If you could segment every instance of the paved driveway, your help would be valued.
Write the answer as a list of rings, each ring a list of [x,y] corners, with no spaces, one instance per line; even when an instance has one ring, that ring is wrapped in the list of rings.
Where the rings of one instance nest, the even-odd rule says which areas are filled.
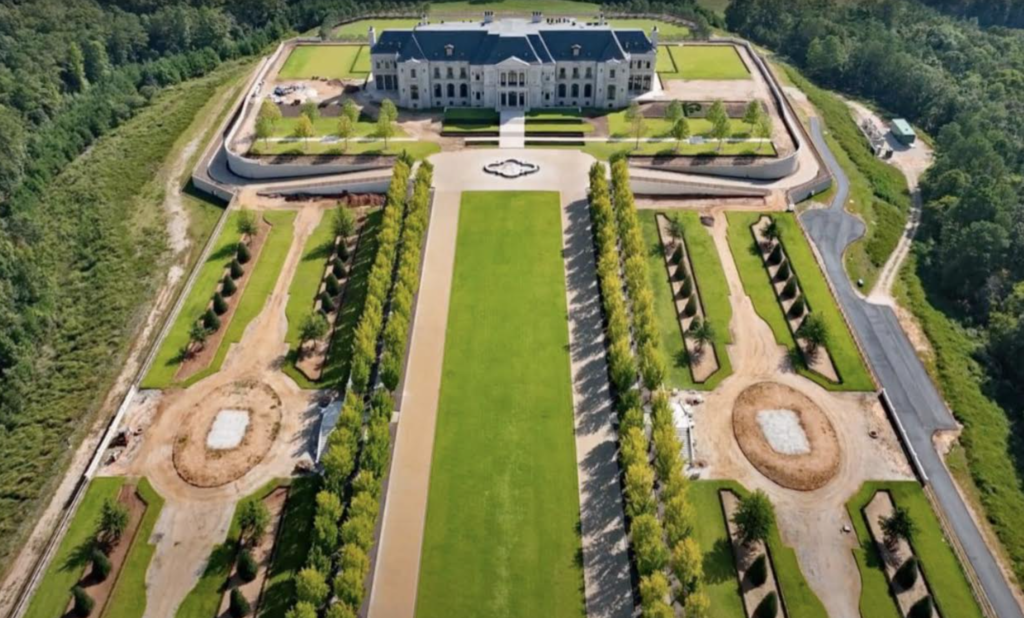
[[[829,208],[804,212],[801,220],[818,249],[838,298],[882,386],[887,392],[945,515],[979,578],[988,597],[1000,618],[1024,618],[1008,584],[959,494],[931,439],[935,431],[956,429],[956,424],[890,307],[868,303],[856,293],[843,268],[842,256],[846,246],[864,234],[864,224],[844,211],[849,189],[848,180],[824,141],[818,119],[811,118],[812,139],[836,179],[838,190]]]

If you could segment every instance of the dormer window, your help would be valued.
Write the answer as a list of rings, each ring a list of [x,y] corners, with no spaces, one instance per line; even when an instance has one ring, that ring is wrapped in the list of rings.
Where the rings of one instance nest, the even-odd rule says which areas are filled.
[[[445,53],[447,57],[449,57],[453,56],[454,50],[454,45],[450,44],[446,44],[445,47]]]
[[[580,53],[582,47],[578,44],[574,44],[571,48],[573,57],[578,57]]]

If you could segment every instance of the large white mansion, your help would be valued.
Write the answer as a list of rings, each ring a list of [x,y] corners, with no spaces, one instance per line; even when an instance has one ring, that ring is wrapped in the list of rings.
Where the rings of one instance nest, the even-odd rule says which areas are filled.
[[[641,29],[615,29],[600,22],[585,25],[574,20],[546,20],[537,12],[531,20],[496,20],[487,12],[483,21],[433,24],[424,21],[413,29],[384,31],[377,40],[375,30],[369,29],[372,67],[371,88],[379,98],[388,97],[405,108],[474,107],[493,109],[563,107],[591,107],[614,108],[626,106],[632,99],[651,90],[655,79],[657,29],[648,37]]]

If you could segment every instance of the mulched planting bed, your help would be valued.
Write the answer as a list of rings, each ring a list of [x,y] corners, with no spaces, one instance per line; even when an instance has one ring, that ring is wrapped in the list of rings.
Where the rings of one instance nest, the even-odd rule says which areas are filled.
[[[914,567],[917,573],[915,580],[911,586],[905,587],[897,582],[897,573],[910,557],[914,557],[914,552],[910,544],[905,539],[898,539],[891,548],[886,545],[881,519],[892,515],[895,510],[895,505],[888,491],[879,491],[865,507],[863,514],[884,566],[884,571],[903,616],[910,615],[911,608],[922,599],[931,596],[929,588],[920,566]],[[938,616],[937,609],[933,606],[931,616]],[[908,569],[914,566],[909,564]]]
[[[270,524],[258,544],[244,548],[250,552],[258,567],[255,578],[247,583],[239,574],[238,560],[236,560],[223,593],[218,616],[231,617],[230,604],[231,590],[238,588],[252,609],[251,616],[260,616],[261,605],[270,565],[272,561],[281,529],[285,507],[291,487],[283,486],[276,489],[262,499],[270,514]]]
[[[723,490],[719,493],[732,546],[735,565],[741,585],[741,591],[747,615],[753,618],[760,618],[758,608],[772,592],[776,596],[778,609],[775,615],[781,618],[788,615],[782,600],[781,591],[775,576],[774,567],[767,545],[760,541],[747,545],[742,542],[742,537],[733,519],[739,505],[740,499],[733,491]],[[765,581],[759,585],[755,585],[751,570],[760,555],[765,557]]]

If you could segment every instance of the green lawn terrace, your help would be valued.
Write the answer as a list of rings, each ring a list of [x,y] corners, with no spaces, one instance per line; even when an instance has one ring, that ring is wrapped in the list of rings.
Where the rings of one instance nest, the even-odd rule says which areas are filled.
[[[364,79],[369,75],[371,68],[369,47],[364,45],[321,44],[302,44],[293,48],[277,76],[278,80],[321,79]]]
[[[312,122],[314,130],[314,136],[318,138],[336,136],[338,132],[338,126],[340,117],[340,107],[337,114],[326,115],[322,107],[319,117]],[[295,134],[301,115],[281,118],[274,123],[271,138],[292,138]],[[361,115],[359,119],[353,126],[352,138],[359,138],[378,137],[379,133],[376,120],[365,115]],[[407,137],[406,133],[398,123],[393,123],[394,133],[392,137]]]
[[[750,73],[735,47],[728,45],[694,45],[659,45],[656,68],[662,80],[680,79],[685,80],[743,80],[750,79]]]
[[[350,141],[347,146],[343,140],[333,139],[327,141],[290,139],[283,141],[259,142],[250,149],[250,154],[258,156],[283,156],[287,157],[318,156],[336,157],[342,156],[389,157],[405,153],[418,160],[422,160],[441,151],[440,144],[433,142],[412,140],[407,142],[401,138],[388,140],[386,145],[383,139],[376,138],[366,141]]]
[[[557,192],[467,192],[462,195],[427,512],[416,609],[419,618],[484,615],[583,617],[584,609],[579,530],[580,513],[570,371],[560,202]]]

